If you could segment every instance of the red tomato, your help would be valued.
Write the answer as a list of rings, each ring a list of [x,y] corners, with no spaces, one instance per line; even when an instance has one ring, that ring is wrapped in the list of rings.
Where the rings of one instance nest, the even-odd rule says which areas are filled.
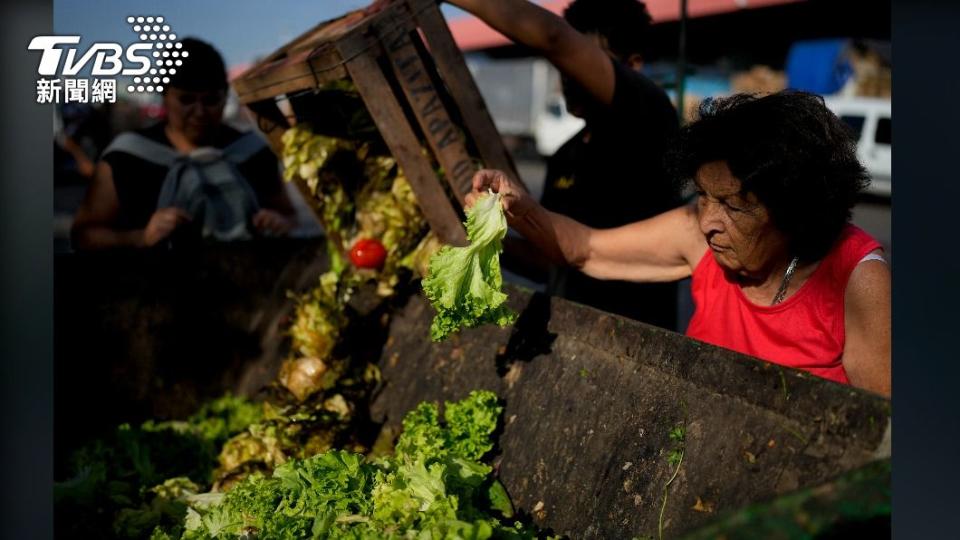
[[[358,240],[354,245],[349,254],[351,260],[354,265],[360,268],[379,268],[383,266],[386,258],[386,250],[379,240],[366,238]]]

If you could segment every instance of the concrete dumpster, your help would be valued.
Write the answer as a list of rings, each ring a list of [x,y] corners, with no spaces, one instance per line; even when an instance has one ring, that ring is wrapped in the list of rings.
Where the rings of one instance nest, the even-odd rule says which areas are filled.
[[[505,410],[494,463],[515,505],[545,529],[577,538],[627,538],[646,536],[676,537],[710,523],[726,512],[797,490],[816,486],[889,455],[889,400],[698,342],[682,336],[559,299],[508,286],[511,305],[521,314],[514,327],[467,330],[439,345],[428,340],[433,310],[415,287],[382,307],[358,294],[355,309],[373,318],[357,341],[357,353],[376,360],[384,376],[369,405],[372,419],[394,429],[404,413],[422,400],[457,400],[476,387],[493,390],[504,400]],[[309,287],[325,267],[322,242],[283,242],[213,246],[198,252],[133,252],[57,258],[56,265],[56,400],[58,449],[84,436],[92,417],[108,426],[123,420],[186,415],[204,399],[229,389],[250,395],[273,377],[286,352],[282,325],[292,306],[284,291]],[[683,437],[670,436],[679,427]]]

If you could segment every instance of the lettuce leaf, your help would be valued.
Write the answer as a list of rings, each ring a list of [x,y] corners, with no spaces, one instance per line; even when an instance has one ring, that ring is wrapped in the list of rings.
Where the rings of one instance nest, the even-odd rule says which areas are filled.
[[[470,391],[469,397],[457,402],[445,402],[444,413],[445,425],[441,425],[438,407],[432,402],[423,402],[403,418],[403,430],[396,443],[396,456],[402,460],[423,460],[429,462],[453,458],[479,462],[493,447],[492,436],[496,429],[502,408],[494,392],[483,390]]]
[[[502,281],[498,254],[502,251],[502,241],[507,231],[506,219],[500,203],[501,195],[490,193],[479,198],[474,206],[467,211],[466,227],[469,245],[465,247],[445,246],[430,258],[429,274],[422,282],[423,289],[437,312],[431,327],[431,338],[435,341],[441,341],[461,328],[470,328],[490,323],[506,326],[515,322],[517,314],[504,304],[508,296],[501,291]]]

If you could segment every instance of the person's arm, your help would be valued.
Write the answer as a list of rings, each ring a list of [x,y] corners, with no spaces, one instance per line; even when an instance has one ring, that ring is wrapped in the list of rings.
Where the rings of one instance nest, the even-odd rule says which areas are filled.
[[[577,31],[562,18],[543,8],[526,0],[446,0],[478,17],[495,29],[514,41],[537,50],[566,76],[575,81],[604,105],[612,104],[616,81],[612,60],[595,39]]]
[[[119,201],[113,180],[112,169],[106,161],[100,161],[97,165],[86,195],[75,216],[71,232],[74,249],[87,250],[120,247],[146,247],[154,245],[171,234],[176,227],[190,219],[186,213],[176,208],[163,208],[154,213],[144,229],[130,230],[116,230],[114,226],[119,212]]]
[[[60,140],[58,137],[58,142],[63,149],[69,153],[76,163],[78,172],[82,177],[87,179],[92,178],[95,172],[95,164],[86,154],[80,146],[73,138],[68,135],[64,134]]]
[[[510,225],[555,262],[573,266],[586,274],[599,279],[657,282],[673,281],[689,276],[707,247],[697,225],[696,210],[691,207],[682,207],[639,222],[612,229],[593,229],[565,216],[548,211],[521,190],[501,171],[481,170],[473,178],[473,190],[467,197],[468,206],[488,190],[501,194],[503,206]]]
[[[296,227],[296,211],[287,193],[286,187],[282,178],[278,171],[279,165],[276,156],[268,149],[264,149],[261,154],[253,158],[256,162],[252,167],[255,171],[259,171],[266,185],[262,190],[264,200],[260,201],[261,209],[252,217],[252,223],[258,231],[275,235],[286,235]]]
[[[503,241],[503,251],[501,255],[501,267],[533,281],[542,283],[547,281],[550,265],[537,248],[533,246],[529,240],[520,237],[506,236]]]
[[[887,265],[881,261],[866,261],[857,265],[849,280],[845,294],[845,341],[842,363],[852,385],[889,397],[891,393],[891,278]]]

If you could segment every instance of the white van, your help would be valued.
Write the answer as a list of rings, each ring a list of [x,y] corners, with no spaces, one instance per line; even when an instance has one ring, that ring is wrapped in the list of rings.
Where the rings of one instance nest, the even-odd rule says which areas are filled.
[[[866,191],[871,194],[887,197],[891,196],[891,103],[889,99],[857,97],[825,97],[826,105],[852,129],[858,141],[857,155],[871,176],[871,182]]]
[[[467,62],[496,126],[501,135],[533,138],[539,155],[546,157],[553,155],[563,144],[584,127],[584,121],[571,115],[566,109],[561,87],[559,73],[548,61],[537,58],[503,59],[497,60],[468,58]]]

